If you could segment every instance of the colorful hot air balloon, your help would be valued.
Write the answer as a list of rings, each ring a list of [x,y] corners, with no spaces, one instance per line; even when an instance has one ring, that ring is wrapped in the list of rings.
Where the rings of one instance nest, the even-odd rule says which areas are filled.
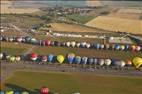
[[[141,49],[141,47],[140,46],[136,46],[136,51],[140,51]]]
[[[80,64],[81,60],[81,57],[80,56],[76,56],[75,59],[75,63]]]
[[[73,62],[75,55],[74,53],[69,53],[67,57],[69,63],[71,64]]]
[[[82,57],[81,60],[82,64],[87,64],[88,57]]]
[[[124,44],[123,46],[122,44],[120,47],[121,50],[124,50],[125,48]]]
[[[47,56],[42,56],[41,59],[42,62],[47,62]]]
[[[40,94],[48,94],[49,93],[49,89],[46,87],[42,87],[40,90]]]
[[[120,45],[116,44],[115,45],[115,50],[120,50]]]
[[[48,54],[48,61],[51,62],[53,61],[54,55],[50,54],[49,56]]]
[[[142,65],[142,58],[140,57],[134,57],[136,58],[132,58],[134,59],[132,60],[135,67],[138,68]]]
[[[125,45],[125,50],[129,50],[129,45],[127,45],[129,44]]]
[[[127,66],[131,66],[132,64],[131,60],[126,60],[126,64]]]
[[[61,65],[63,63],[64,59],[65,59],[63,55],[59,55],[57,56],[57,60]]]
[[[38,57],[39,56],[35,53],[33,53],[30,55],[30,59],[33,61],[36,61]]]
[[[131,48],[132,51],[135,51],[136,50],[136,46],[134,45],[132,45]]]
[[[105,59],[104,63],[106,63],[104,64],[108,66],[111,65],[111,59]]]

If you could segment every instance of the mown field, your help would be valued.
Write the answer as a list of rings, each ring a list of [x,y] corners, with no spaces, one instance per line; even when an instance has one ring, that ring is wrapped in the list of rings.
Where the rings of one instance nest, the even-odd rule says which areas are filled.
[[[10,78],[5,81],[5,85],[3,88],[3,90],[12,90],[10,89],[17,90],[25,90],[31,92],[30,94],[36,94],[40,87],[41,88],[43,86],[47,86],[50,90],[52,92],[57,92],[60,94],[71,94],[74,92],[79,92],[82,94],[140,94],[142,93],[141,88],[142,90],[142,78],[133,77],[109,76],[98,75],[90,73],[61,73],[55,72],[57,73],[51,72],[32,72],[20,71],[16,71]]]

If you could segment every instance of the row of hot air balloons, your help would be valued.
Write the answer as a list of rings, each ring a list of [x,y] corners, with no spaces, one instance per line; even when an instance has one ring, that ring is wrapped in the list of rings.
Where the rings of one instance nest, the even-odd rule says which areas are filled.
[[[21,91],[15,90],[17,91],[11,90],[7,90],[9,91],[0,91],[0,94],[30,94],[30,92],[26,91]],[[46,87],[42,87],[41,89],[40,87],[39,94],[49,94],[49,89]]]
[[[43,40],[36,40],[36,39],[29,36],[21,37],[12,37],[0,36],[0,41],[4,41],[15,42],[21,42],[34,44],[42,46],[57,46],[70,47],[85,48],[98,49],[98,50],[102,49],[109,50],[126,51],[142,51],[142,46],[138,45],[131,45],[125,44],[127,45],[121,44],[105,44],[95,43],[79,42],[74,41],[62,42],[57,41]]]
[[[125,60],[127,61],[121,60],[111,59],[107,58],[103,58],[89,57],[84,56],[84,57],[77,56],[73,53],[70,53],[65,56],[63,55],[58,55],[56,56],[52,54],[46,55],[39,55],[35,53],[32,53],[26,56],[28,58],[26,59],[32,61],[36,63],[37,62],[45,64],[48,63],[54,63],[58,62],[60,64],[64,63],[73,64],[78,64],[87,65],[85,64],[92,65],[107,66],[116,66],[120,67],[129,66],[136,66],[134,67],[139,68],[141,65],[142,67],[142,57],[135,57],[132,61],[130,60]],[[0,59],[8,60],[12,62],[17,62],[21,60],[23,60],[21,56],[13,56],[7,55],[4,53],[0,53]]]

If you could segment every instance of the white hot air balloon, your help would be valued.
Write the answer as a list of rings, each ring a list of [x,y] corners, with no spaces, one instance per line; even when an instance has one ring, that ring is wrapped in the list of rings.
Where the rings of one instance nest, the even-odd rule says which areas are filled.
[[[136,51],[140,51],[141,49],[141,47],[140,46],[136,46]]]
[[[3,53],[0,53],[0,59],[3,59]]]
[[[80,43],[76,43],[76,46],[79,47],[80,47],[81,44]]]
[[[72,47],[75,47],[76,43],[75,41],[72,41],[71,44]]]
[[[16,56],[15,59],[16,61],[20,61],[21,59],[21,57],[20,56]]]
[[[105,65],[104,64],[104,59],[99,59],[98,65],[99,64],[101,66]]]
[[[88,43],[86,44],[86,48],[90,48],[91,45]]]
[[[109,66],[110,64],[111,66],[111,59],[105,59],[104,63],[105,61],[105,65]]]
[[[122,60],[120,61],[116,61],[115,64],[116,66],[121,67],[123,67],[127,64]]]
[[[66,46],[69,47],[70,47],[71,43],[70,42],[66,42]]]

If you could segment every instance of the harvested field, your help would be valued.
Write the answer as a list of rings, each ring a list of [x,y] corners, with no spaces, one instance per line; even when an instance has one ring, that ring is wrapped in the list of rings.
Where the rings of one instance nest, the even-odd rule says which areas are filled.
[[[104,16],[100,16],[87,23],[85,24],[88,26],[94,27],[106,30],[117,32],[119,31],[120,32],[124,32],[136,34],[142,34],[142,28],[141,30],[142,25],[142,21],[141,20],[137,20],[127,19],[115,17]]]
[[[96,29],[83,26],[75,24],[59,23],[52,23],[49,25],[53,26],[51,28],[51,30],[56,31],[69,32],[95,32],[99,30],[96,30]]]

